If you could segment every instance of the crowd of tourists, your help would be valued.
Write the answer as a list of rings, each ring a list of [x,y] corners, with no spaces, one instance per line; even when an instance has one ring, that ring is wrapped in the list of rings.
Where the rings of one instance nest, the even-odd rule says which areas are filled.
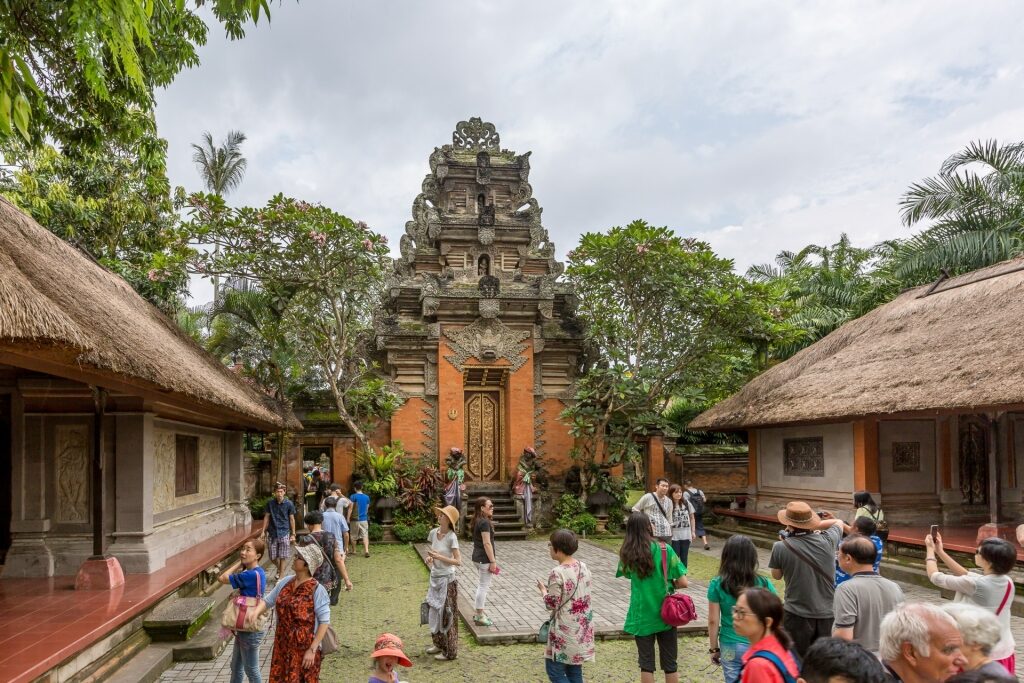
[[[936,527],[923,539],[928,580],[956,597],[943,606],[907,601],[899,585],[878,573],[888,527],[883,512],[865,491],[854,495],[855,513],[849,523],[797,500],[776,513],[783,528],[767,562],[771,579],[759,571],[757,550],[751,538],[737,533],[723,544],[718,571],[707,587],[709,654],[712,665],[720,665],[725,683],[1000,683],[1017,680],[1010,617],[1015,584],[1009,574],[1016,562],[1016,547],[1001,538],[988,538],[978,545],[972,572],[948,555]],[[223,621],[235,633],[231,683],[260,682],[259,648],[269,609],[278,617],[269,680],[290,683],[318,680],[322,656],[336,639],[330,626],[330,606],[337,604],[341,587],[352,590],[345,562],[355,543],[363,541],[364,555],[370,556],[366,521],[370,502],[358,483],[348,498],[337,485],[327,485],[304,517],[306,532],[296,539],[296,510],[280,484],[268,504],[263,537],[245,543],[238,562],[219,577],[238,591]],[[630,601],[623,629],[634,638],[641,683],[652,683],[659,667],[667,683],[678,682],[677,626],[697,616],[686,593],[690,545],[695,539],[710,549],[701,519],[706,498],[689,480],[681,486],[659,478],[654,489],[639,498],[626,522],[616,576],[630,580]],[[548,552],[555,567],[535,586],[550,617],[537,636],[545,645],[545,669],[551,683],[583,683],[583,663],[595,660],[591,571],[574,556],[580,544],[574,532],[561,528],[549,535]],[[458,569],[463,563],[458,535],[460,512],[455,505],[434,508],[437,524],[428,534],[425,560],[431,572],[420,617],[432,633],[427,653],[447,662],[458,656]],[[482,627],[493,626],[485,608],[492,579],[499,574],[492,501],[484,496],[472,501],[471,560],[478,573],[473,622]],[[399,637],[385,633],[375,643],[370,683],[397,683],[397,666],[412,667]],[[260,561],[266,551],[277,568],[277,580],[271,591]],[[785,581],[784,601],[777,595],[772,579]]]

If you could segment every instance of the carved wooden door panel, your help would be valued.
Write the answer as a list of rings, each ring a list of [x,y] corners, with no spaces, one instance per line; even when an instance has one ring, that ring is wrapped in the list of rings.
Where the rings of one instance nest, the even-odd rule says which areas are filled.
[[[988,504],[988,465],[989,431],[987,419],[980,416],[961,416],[959,424],[959,463],[960,489],[963,496],[963,502],[969,504]]]
[[[468,478],[473,481],[496,480],[500,478],[500,441],[501,435],[499,394],[491,392],[473,392],[467,394],[464,414],[466,419],[467,471]]]

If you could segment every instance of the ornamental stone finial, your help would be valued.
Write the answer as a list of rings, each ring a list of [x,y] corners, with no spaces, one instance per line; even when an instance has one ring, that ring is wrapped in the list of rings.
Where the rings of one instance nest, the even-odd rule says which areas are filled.
[[[466,121],[458,122],[452,137],[452,145],[454,149],[472,149],[500,151],[500,139],[494,125],[488,122],[484,122],[478,117],[473,117]]]

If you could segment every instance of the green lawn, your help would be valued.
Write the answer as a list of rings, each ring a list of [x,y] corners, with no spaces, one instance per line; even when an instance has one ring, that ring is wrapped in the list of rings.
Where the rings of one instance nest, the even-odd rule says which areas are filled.
[[[333,622],[342,647],[324,661],[321,680],[360,683],[368,679],[373,642],[378,634],[386,631],[395,633],[404,640],[406,653],[414,663],[414,667],[400,677],[413,683],[447,683],[493,681],[514,681],[518,683],[546,683],[542,644],[525,644],[478,646],[460,622],[460,649],[458,659],[451,662],[437,662],[423,651],[431,643],[427,627],[418,626],[419,606],[426,592],[428,571],[410,546],[373,546],[371,558],[350,557],[348,567],[355,589],[350,593],[342,592],[340,604],[333,609]],[[639,678],[633,641],[602,641],[597,644],[597,662],[585,664],[584,673],[588,683],[625,683]],[[721,681],[720,669],[709,665],[706,637],[682,637],[679,644],[679,668],[682,680],[703,683]],[[694,574],[713,575],[713,559],[705,557],[693,562]],[[616,551],[621,539],[606,539],[598,542]]]

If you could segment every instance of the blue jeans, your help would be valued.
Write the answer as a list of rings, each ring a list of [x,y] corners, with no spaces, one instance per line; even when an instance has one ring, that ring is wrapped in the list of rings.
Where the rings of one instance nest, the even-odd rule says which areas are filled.
[[[749,648],[749,644],[737,643],[720,643],[721,653],[720,659],[724,677],[725,683],[739,683],[742,666],[742,658],[744,654]]]
[[[248,676],[249,683],[262,683],[259,658],[259,646],[264,634],[263,632],[235,632],[235,640],[231,662],[231,683],[243,683],[243,673]]]
[[[551,659],[545,658],[545,667],[548,678],[551,683],[583,683],[582,665],[557,662]]]

